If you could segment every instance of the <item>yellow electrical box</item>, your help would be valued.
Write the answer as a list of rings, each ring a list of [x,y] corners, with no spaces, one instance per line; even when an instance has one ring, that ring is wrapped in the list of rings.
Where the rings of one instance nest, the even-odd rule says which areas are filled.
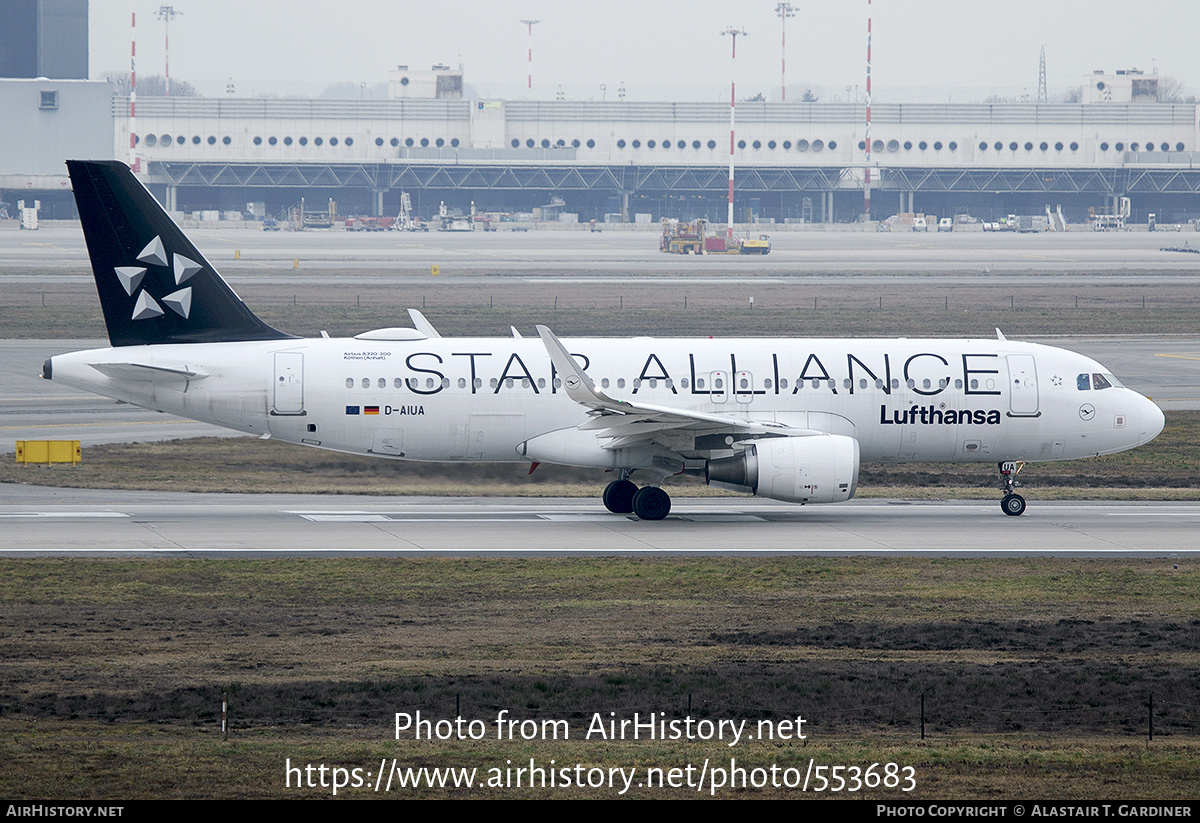
[[[77,440],[26,440],[16,442],[16,462],[23,464],[40,464],[51,465],[55,463],[68,463],[76,465],[82,462],[81,442]]]

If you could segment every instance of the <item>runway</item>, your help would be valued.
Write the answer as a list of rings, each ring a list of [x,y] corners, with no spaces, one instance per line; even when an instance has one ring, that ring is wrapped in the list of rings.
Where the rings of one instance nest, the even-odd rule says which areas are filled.
[[[606,513],[598,501],[581,499],[456,499],[273,495],[256,496],[48,489],[9,486],[0,507],[0,556],[211,556],[234,557],[295,556],[450,556],[566,557],[620,555],[655,556],[727,556],[850,555],[987,557],[1080,556],[1195,558],[1200,552],[1195,536],[1200,525],[1200,503],[1041,503],[1034,498],[1021,518],[1004,517],[996,501],[950,502],[855,501],[837,506],[801,507],[749,498],[675,499],[672,515],[659,523]]]

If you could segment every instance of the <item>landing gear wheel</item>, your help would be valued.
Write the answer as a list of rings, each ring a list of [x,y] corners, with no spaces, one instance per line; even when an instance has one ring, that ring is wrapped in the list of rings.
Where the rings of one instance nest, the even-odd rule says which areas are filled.
[[[634,497],[638,490],[637,485],[628,480],[617,480],[609,483],[603,491],[602,499],[605,506],[610,512],[618,514],[627,514],[634,511],[633,502]]]
[[[1022,496],[1014,493],[1006,495],[1001,502],[1001,508],[1006,515],[1013,516],[1020,516],[1026,510],[1026,502]]]
[[[1015,479],[1026,463],[1017,461],[1006,461],[998,464],[1001,483],[1001,487],[1004,493],[1001,503],[1001,509],[1007,516],[1020,516],[1025,511],[1026,503],[1022,496],[1015,493],[1014,489],[1022,485]]]
[[[670,512],[671,504],[669,495],[661,489],[653,486],[647,486],[637,491],[632,500],[633,511],[639,519],[655,521],[664,519]]]

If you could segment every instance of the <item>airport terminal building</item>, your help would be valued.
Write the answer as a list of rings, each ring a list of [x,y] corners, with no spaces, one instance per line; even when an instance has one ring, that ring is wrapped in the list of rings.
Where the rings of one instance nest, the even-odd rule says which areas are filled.
[[[464,98],[460,73],[437,65],[430,71],[393,70],[388,100],[209,97],[142,97],[131,119],[129,100],[104,84],[88,84],[111,103],[99,116],[94,106],[48,111],[33,106],[59,87],[47,80],[0,81],[0,95],[31,108],[31,124],[54,120],[65,134],[102,135],[107,156],[129,160],[132,132],[140,175],[171,210],[239,210],[260,201],[272,215],[305,198],[311,205],[336,200],[340,215],[395,215],[406,191],[418,216],[436,213],[438,206],[496,212],[529,212],[555,202],[566,220],[632,221],[639,215],[725,222],[729,152],[729,105],[714,102],[552,101]],[[1130,197],[1133,223],[1154,212],[1161,223],[1200,219],[1200,124],[1197,103],[1156,103],[1153,78],[1134,71],[1085,77],[1079,104],[876,104],[871,108],[870,153],[866,144],[866,105],[837,102],[739,102],[734,150],[736,221],[841,223],[859,220],[863,211],[865,170],[870,167],[872,220],[904,211],[943,216],[966,213],[985,220],[1061,207],[1069,222],[1086,222],[1090,211],[1113,211],[1120,197]],[[4,142],[46,145],[21,117]],[[26,95],[4,90],[11,83],[36,84]],[[0,175],[19,173],[4,150]]]

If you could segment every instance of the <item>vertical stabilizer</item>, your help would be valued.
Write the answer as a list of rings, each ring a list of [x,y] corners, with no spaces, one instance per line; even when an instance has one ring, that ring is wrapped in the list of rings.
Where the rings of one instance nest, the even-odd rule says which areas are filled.
[[[173,343],[249,341],[292,337],[264,324],[241,300],[123,163],[114,161],[67,161],[77,206],[110,339],[113,346]]]

